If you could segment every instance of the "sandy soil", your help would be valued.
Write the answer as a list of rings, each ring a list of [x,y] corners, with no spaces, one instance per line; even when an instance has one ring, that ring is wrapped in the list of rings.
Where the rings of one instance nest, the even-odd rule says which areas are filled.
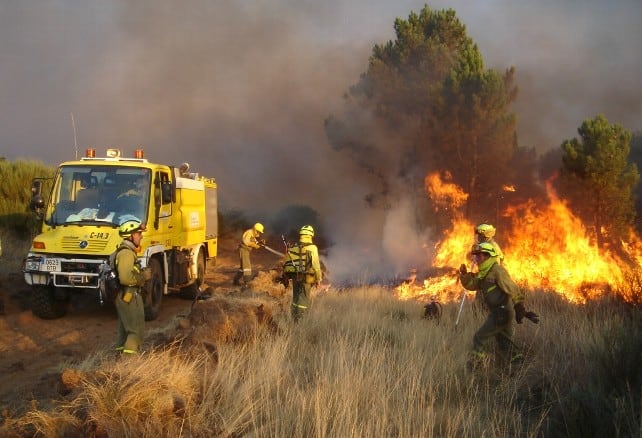
[[[4,302],[4,314],[0,316],[0,412],[5,414],[34,400],[41,401],[56,397],[58,380],[62,369],[68,365],[81,362],[94,353],[109,350],[115,340],[117,325],[116,311],[112,304],[100,305],[97,298],[87,295],[75,295],[72,299],[70,311],[65,317],[54,320],[42,320],[32,315],[30,307],[30,287],[25,284],[19,272],[0,277],[0,295]],[[238,289],[231,284],[238,265],[237,241],[231,238],[219,240],[219,253],[215,265],[208,263],[205,280],[215,294],[225,294]],[[188,314],[193,301],[182,299],[175,295],[164,296],[161,312],[157,320],[146,323],[147,334],[158,331],[176,323],[178,319]],[[255,270],[266,271],[278,265],[279,257],[264,250],[253,251],[252,262]]]

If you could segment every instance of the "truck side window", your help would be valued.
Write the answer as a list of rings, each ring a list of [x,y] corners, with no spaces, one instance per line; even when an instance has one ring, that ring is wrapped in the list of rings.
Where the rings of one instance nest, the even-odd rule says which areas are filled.
[[[161,186],[162,196],[162,203],[165,204],[171,204],[172,200],[172,187],[170,182],[168,181],[164,181]]]
[[[160,197],[161,204],[160,208],[159,217],[167,217],[171,215],[171,204],[172,200],[171,185],[168,172],[157,172],[156,184],[154,189],[155,195]]]

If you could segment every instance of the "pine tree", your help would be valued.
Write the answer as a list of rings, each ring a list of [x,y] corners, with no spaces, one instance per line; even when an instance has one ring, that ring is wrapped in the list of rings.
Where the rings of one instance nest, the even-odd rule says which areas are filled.
[[[638,183],[640,176],[636,165],[629,162],[631,134],[618,124],[610,124],[602,114],[592,119],[586,119],[578,129],[579,138],[564,141],[561,146],[563,153],[562,177],[566,194],[574,209],[589,227],[599,248],[604,248],[613,244],[618,244],[622,239],[626,240],[628,231],[633,223],[635,215],[633,191]]]

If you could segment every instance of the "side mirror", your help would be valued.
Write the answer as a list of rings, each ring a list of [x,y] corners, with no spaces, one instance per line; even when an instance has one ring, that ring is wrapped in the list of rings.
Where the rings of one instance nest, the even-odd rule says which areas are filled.
[[[31,199],[30,206],[31,210],[37,212],[43,209],[45,206],[44,198],[40,195],[36,195]]]
[[[41,211],[45,206],[44,197],[43,199],[42,192],[43,182],[40,180],[33,180],[31,190],[32,194],[32,198],[30,203],[30,207],[32,211],[37,212]]]
[[[42,191],[42,187],[43,185],[42,180],[34,180],[33,179],[31,188],[32,196],[33,197],[39,195],[41,195]]]

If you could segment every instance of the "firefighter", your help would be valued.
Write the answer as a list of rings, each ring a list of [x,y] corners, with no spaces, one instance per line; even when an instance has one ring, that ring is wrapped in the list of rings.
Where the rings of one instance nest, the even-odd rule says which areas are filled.
[[[504,255],[498,243],[494,239],[495,233],[496,235],[496,230],[494,226],[490,224],[483,223],[475,226],[475,243],[478,244],[485,242],[491,243],[494,247],[498,258],[498,262],[503,263],[504,259]]]
[[[115,301],[119,320],[116,349],[125,354],[139,353],[144,337],[144,299],[140,290],[145,282],[151,278],[151,268],[141,268],[136,252],[142,240],[142,234],[146,228],[138,219],[128,218],[122,222],[119,228],[119,234],[123,239],[116,253],[115,264],[118,273],[121,289]]]
[[[298,321],[308,309],[311,303],[310,296],[311,290],[313,285],[318,286],[322,280],[322,273],[317,246],[313,244],[314,230],[312,226],[308,225],[304,225],[299,232],[299,242],[288,249],[284,262],[284,274],[292,281],[293,287],[293,291],[291,313],[294,320]]]
[[[264,226],[260,223],[255,223],[253,227],[247,230],[242,234],[242,238],[238,247],[239,251],[240,267],[234,278],[233,284],[239,286],[242,277],[246,286],[252,278],[252,271],[250,255],[251,251],[265,246],[265,241],[261,237],[264,232]]]
[[[478,267],[478,272],[474,274],[467,271],[466,265],[461,264],[459,277],[462,285],[469,290],[478,290],[489,316],[474,335],[470,366],[485,362],[487,355],[488,342],[494,337],[503,356],[512,362],[520,361],[524,357],[513,342],[514,327],[513,320],[521,324],[526,314],[524,306],[524,295],[520,289],[514,282],[506,270],[498,261],[499,256],[494,246],[489,242],[483,242],[474,246],[473,255]]]
[[[137,176],[131,184],[131,187],[119,195],[118,195],[117,199],[125,197],[142,197],[144,196],[146,181],[146,176]]]

